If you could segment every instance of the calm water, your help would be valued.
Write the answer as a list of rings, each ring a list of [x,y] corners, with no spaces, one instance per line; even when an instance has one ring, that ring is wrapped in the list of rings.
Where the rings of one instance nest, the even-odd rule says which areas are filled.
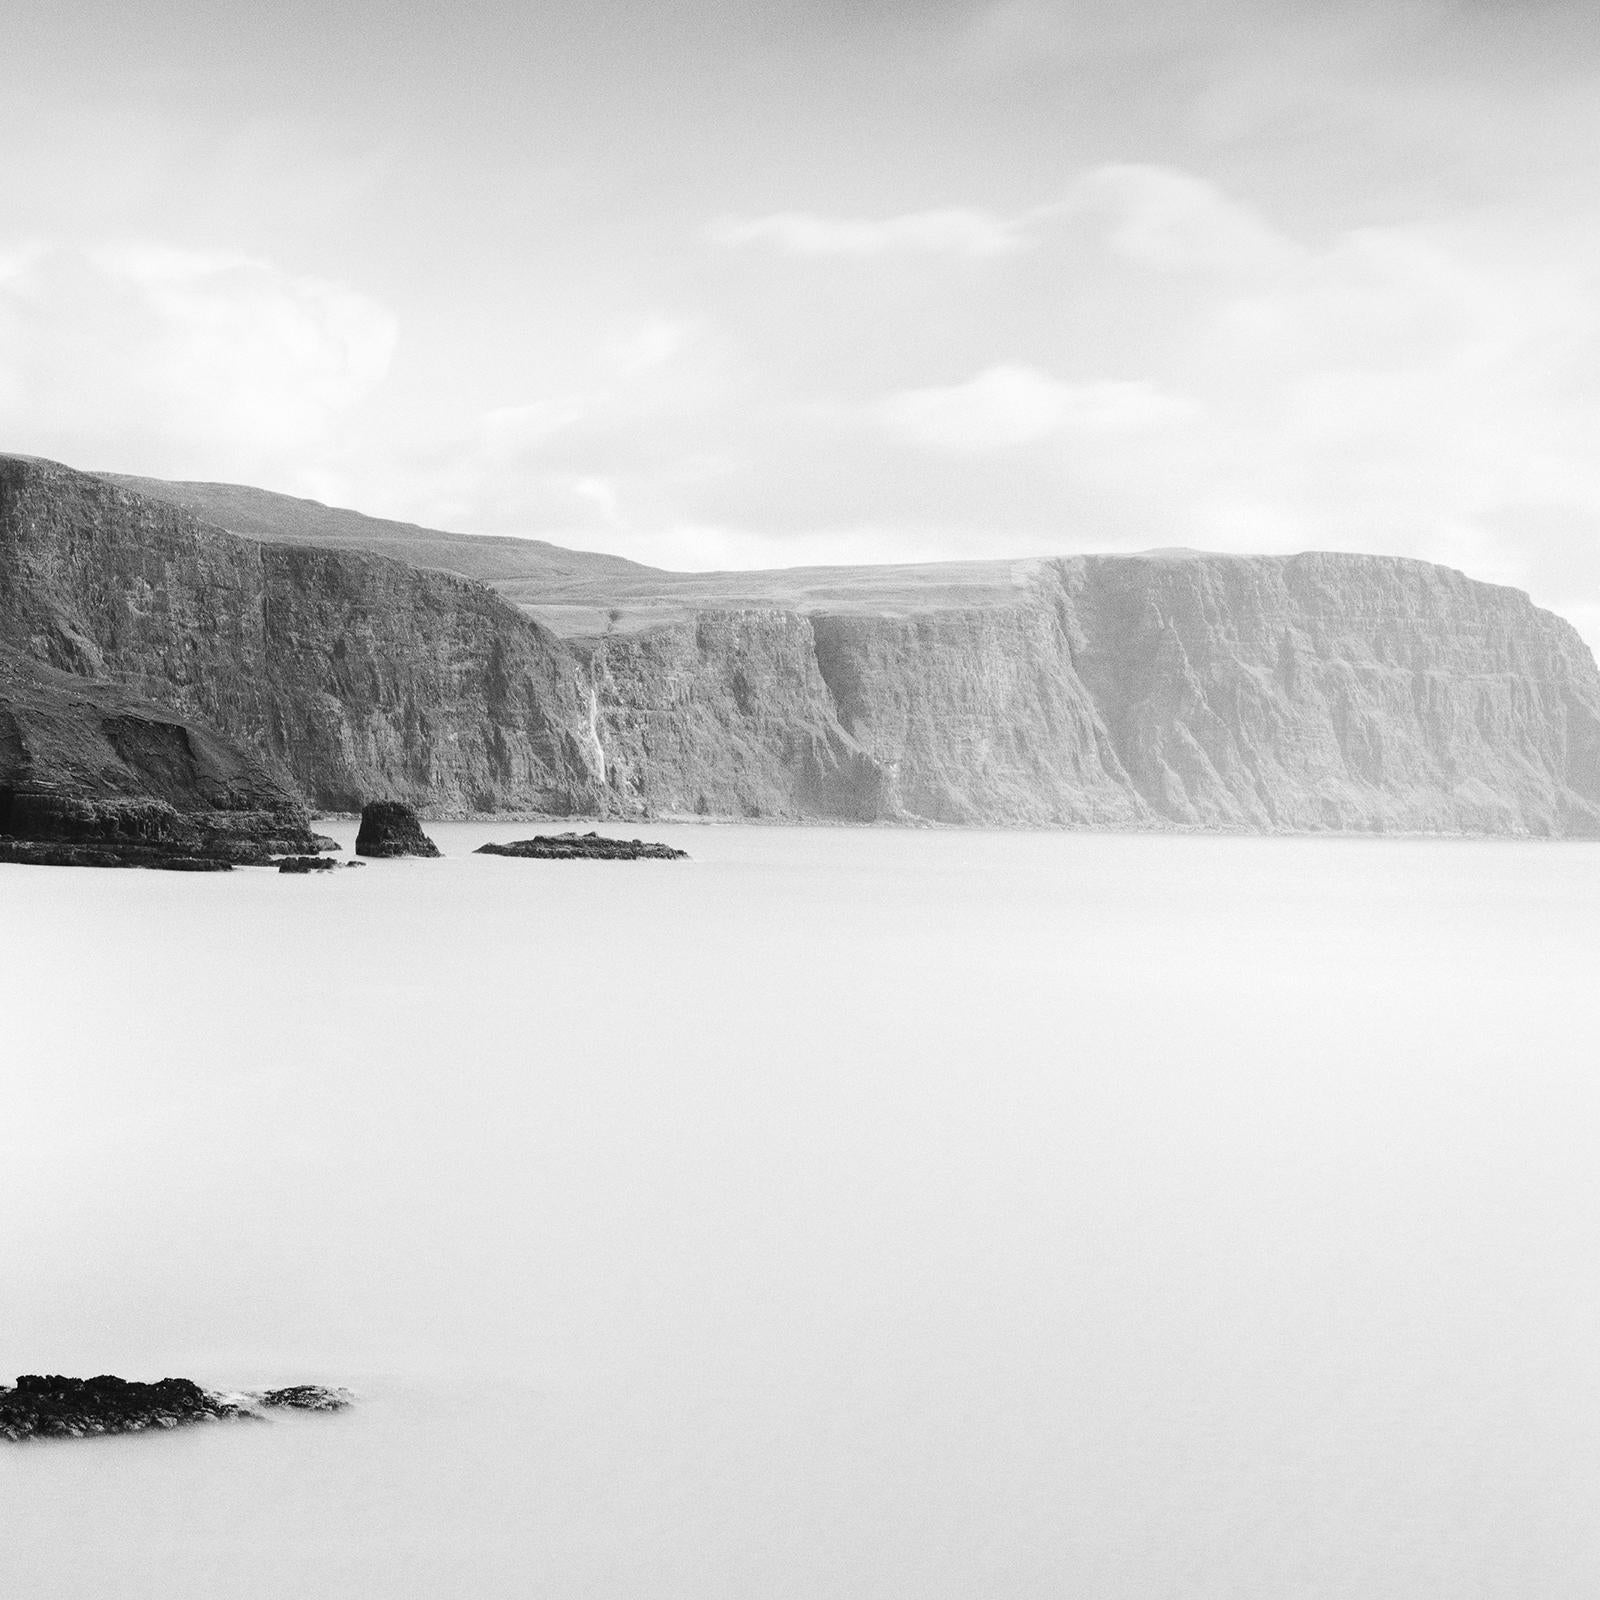
[[[531,828],[435,827],[446,861],[375,864],[325,879],[0,869],[0,1368],[356,1384],[366,1399],[349,1415],[0,1450],[0,1593],[172,1600],[881,1597],[1592,1598],[1600,1588],[1600,847],[659,827],[694,863],[534,863],[471,857],[471,846]]]

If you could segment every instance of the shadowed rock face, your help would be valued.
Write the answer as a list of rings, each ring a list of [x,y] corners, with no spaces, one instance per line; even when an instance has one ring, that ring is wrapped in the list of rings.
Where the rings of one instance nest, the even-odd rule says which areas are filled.
[[[357,855],[375,858],[397,858],[411,856],[437,858],[441,853],[424,832],[416,812],[402,802],[383,800],[368,803],[363,809],[355,848]]]
[[[279,522],[278,497],[247,492],[250,528],[307,544],[252,543],[207,526],[182,506],[183,484],[159,502],[58,466],[0,459],[0,642],[64,671],[111,680],[279,764],[318,806],[352,810],[363,793],[389,793],[437,816],[512,810],[621,817],[663,815],[987,824],[1600,835],[1600,673],[1574,630],[1521,595],[1427,563],[1359,555],[1102,557],[768,574],[669,574],[541,546],[531,553],[294,506]],[[563,641],[477,583],[328,545],[344,537],[490,574],[532,614],[623,619]],[[211,491],[206,505],[225,509],[239,497]]]
[[[209,729],[108,683],[94,683],[62,673],[0,647],[0,860],[56,865],[154,866],[178,870],[224,870],[231,864],[260,863],[283,851],[318,851],[327,842],[310,832],[305,806],[290,780],[274,763]]]
[[[479,584],[364,554],[255,543],[211,528],[186,511],[53,464],[0,457],[0,641],[66,673],[118,682],[278,761],[319,808],[353,811],[374,790],[453,813],[502,810],[591,811],[604,803],[588,733],[588,688],[574,659],[552,636]]]

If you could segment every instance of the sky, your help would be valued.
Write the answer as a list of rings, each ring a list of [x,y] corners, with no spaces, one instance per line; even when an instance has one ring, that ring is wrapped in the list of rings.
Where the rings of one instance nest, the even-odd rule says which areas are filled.
[[[1193,547],[1223,550],[1357,549],[1420,556],[1527,589],[1600,640],[1600,20],[1591,0],[769,0],[609,0],[201,4],[196,0],[4,0],[4,95],[0,99],[0,446],[95,469],[244,482],[460,531],[536,536],[685,569]]]

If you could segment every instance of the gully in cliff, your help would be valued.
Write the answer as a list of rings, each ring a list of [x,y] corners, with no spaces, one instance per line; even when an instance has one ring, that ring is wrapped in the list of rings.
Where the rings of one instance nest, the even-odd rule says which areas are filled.
[[[166,1378],[149,1384],[107,1375],[84,1379],[55,1375],[21,1375],[11,1389],[0,1387],[0,1439],[17,1442],[36,1437],[81,1437],[179,1427],[186,1424],[219,1419],[262,1419],[273,1409],[328,1411],[343,1409],[354,1399],[348,1390],[318,1385],[301,1385],[258,1391],[219,1392],[207,1390],[188,1379]]]

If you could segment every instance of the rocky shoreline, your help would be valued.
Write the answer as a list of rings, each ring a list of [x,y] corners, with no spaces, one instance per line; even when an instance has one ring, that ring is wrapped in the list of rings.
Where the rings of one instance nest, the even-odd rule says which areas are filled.
[[[346,1389],[317,1385],[300,1385],[256,1391],[223,1392],[206,1390],[189,1379],[167,1378],[148,1384],[105,1374],[87,1379],[53,1375],[19,1375],[13,1388],[0,1387],[0,1439],[18,1443],[33,1438],[64,1437],[80,1438],[176,1427],[210,1420],[261,1419],[275,1409],[334,1411],[350,1406],[354,1397]]]

